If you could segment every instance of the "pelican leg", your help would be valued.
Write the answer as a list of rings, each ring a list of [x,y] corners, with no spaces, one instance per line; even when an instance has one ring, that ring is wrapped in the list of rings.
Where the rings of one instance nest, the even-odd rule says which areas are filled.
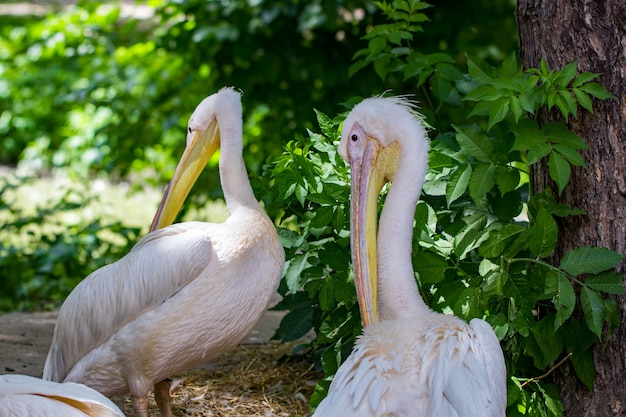
[[[133,395],[132,398],[132,405],[135,417],[148,417],[148,397],[146,396],[142,397],[138,397]]]
[[[171,384],[171,379],[168,378],[155,384],[154,391],[155,395],[155,399],[159,408],[161,417],[172,417],[171,406],[170,388]]]

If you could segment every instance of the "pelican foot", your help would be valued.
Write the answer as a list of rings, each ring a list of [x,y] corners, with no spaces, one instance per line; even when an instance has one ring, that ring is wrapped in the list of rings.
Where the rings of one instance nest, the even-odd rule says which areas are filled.
[[[154,391],[155,395],[155,399],[159,408],[161,417],[172,417],[171,406],[171,399],[170,395],[171,379],[166,379],[156,384],[155,383]]]
[[[133,396],[132,399],[132,405],[135,417],[148,417],[148,396],[143,397],[139,397]]]

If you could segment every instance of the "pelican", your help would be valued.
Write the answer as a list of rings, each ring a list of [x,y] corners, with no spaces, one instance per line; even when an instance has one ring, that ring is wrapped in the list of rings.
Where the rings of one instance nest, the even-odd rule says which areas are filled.
[[[185,150],[152,223],[151,232],[138,242],[129,253],[117,262],[97,270],[80,283],[68,297],[61,308],[44,370],[44,379],[83,383],[108,396],[130,391],[136,417],[147,417],[148,393],[154,384],[155,397],[162,416],[171,416],[168,377],[207,361],[238,344],[249,334],[275,295],[284,263],[284,253],[273,224],[254,196],[242,157],[242,114],[240,94],[231,88],[225,88],[202,101],[190,118]],[[219,168],[223,192],[230,216],[224,223],[185,222],[171,225],[193,184],[218,146],[221,148]]]
[[[29,376],[17,375],[0,375],[0,417],[124,417],[124,415],[114,403],[98,392],[82,384],[52,382]]]
[[[414,213],[426,173],[429,144],[414,103],[402,97],[375,97],[364,100],[353,108],[343,124],[339,152],[349,165],[351,172],[351,246],[358,300],[364,328],[351,354],[339,368],[330,386],[328,395],[316,409],[315,417],[383,416],[476,417],[504,417],[506,404],[506,373],[503,355],[499,342],[489,324],[480,319],[472,319],[469,324],[455,316],[438,313],[430,309],[421,297],[415,278],[411,256]],[[386,182],[391,183],[377,229],[377,209],[379,193]]]

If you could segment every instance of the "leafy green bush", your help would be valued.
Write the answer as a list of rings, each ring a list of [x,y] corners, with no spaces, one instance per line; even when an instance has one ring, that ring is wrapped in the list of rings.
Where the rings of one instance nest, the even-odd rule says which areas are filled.
[[[79,6],[22,27],[5,28],[0,35],[0,105],[3,109],[0,125],[3,142],[0,161],[13,163],[21,156],[21,163],[38,171],[61,167],[79,174],[83,178],[98,171],[119,177],[126,176],[133,169],[136,173],[149,166],[154,179],[164,181],[159,175],[167,175],[176,162],[169,149],[182,146],[186,121],[193,108],[203,96],[201,90],[187,107],[181,106],[180,81],[187,68],[182,57],[167,53],[148,38],[146,31],[137,30],[137,20],[120,21],[120,8],[101,6],[88,1]]]
[[[85,188],[75,185],[64,190],[60,195],[40,204],[28,211],[23,210],[24,201],[19,195],[33,179],[3,179],[0,188],[0,216],[2,223],[0,230],[0,311],[25,310],[37,310],[57,308],[73,288],[90,273],[102,266],[117,260],[127,253],[138,239],[139,229],[127,227],[119,222],[94,219],[84,214],[84,208],[96,197]]]
[[[540,108],[557,108],[565,118],[577,115],[578,106],[592,112],[592,97],[604,99],[612,96],[594,80],[599,74],[577,73],[575,62],[556,72],[545,66],[522,72],[513,54],[495,68],[477,57],[467,57],[467,72],[450,56],[440,53],[424,54],[413,50],[414,35],[428,19],[422,12],[428,5],[419,1],[377,2],[390,22],[374,27],[367,35],[368,47],[356,53],[352,73],[371,65],[384,81],[388,73],[401,74],[415,88],[428,122],[434,127],[429,169],[421,202],[416,206],[413,261],[422,295],[434,310],[454,314],[466,320],[476,317],[485,318],[493,327],[505,351],[508,374],[508,415],[563,416],[557,388],[540,376],[569,358],[579,379],[591,388],[595,374],[591,346],[603,337],[603,326],[608,325],[608,335],[619,323],[619,308],[607,294],[624,294],[621,275],[613,270],[623,256],[606,248],[580,247],[567,252],[556,266],[549,264],[559,235],[555,217],[585,214],[580,210],[559,204],[549,190],[534,194],[528,185],[531,165],[547,157],[550,175],[560,194],[569,182],[571,166],[585,166],[580,151],[588,146],[560,122],[541,127],[532,119]],[[280,210],[281,236],[289,260],[281,290],[284,298],[277,308],[289,310],[276,336],[282,340],[294,340],[313,328],[318,336],[313,344],[327,376],[318,386],[311,402],[313,407],[325,396],[331,377],[348,354],[361,325],[350,273],[348,210],[349,183],[346,165],[335,152],[342,115],[333,120],[317,112],[322,135],[311,132],[309,140],[289,142],[282,156],[275,161],[269,175],[275,192],[265,191],[269,210]],[[571,314],[580,305],[584,317]]]

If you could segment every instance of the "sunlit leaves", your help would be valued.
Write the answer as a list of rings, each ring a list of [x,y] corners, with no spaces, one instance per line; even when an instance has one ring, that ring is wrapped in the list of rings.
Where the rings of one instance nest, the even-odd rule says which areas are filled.
[[[457,132],[457,136],[456,137],[459,144],[464,150],[466,152],[480,162],[490,162],[493,150],[493,144],[487,136],[480,131],[471,127],[465,127],[453,126]]]
[[[472,175],[472,169],[470,164],[458,166],[458,167],[450,176],[448,181],[446,185],[446,198],[449,205],[463,195],[467,189],[470,179]]]
[[[579,248],[565,254],[558,266],[550,264],[560,235],[555,217],[584,214],[582,210],[559,204],[550,189],[533,194],[529,185],[534,163],[542,162],[560,194],[569,183],[572,167],[586,166],[581,152],[588,146],[561,122],[539,126],[534,115],[541,109],[557,108],[566,119],[592,107],[592,98],[609,97],[593,83],[598,74],[578,73],[575,62],[555,72],[543,61],[538,69],[522,71],[514,53],[496,67],[477,57],[467,56],[467,74],[445,53],[423,54],[413,48],[417,32],[406,31],[414,23],[402,10],[422,2],[378,2],[390,22],[375,26],[365,37],[369,47],[356,52],[352,72],[371,66],[383,80],[395,72],[428,96],[427,108],[438,131],[432,134],[430,161],[422,198],[416,210],[412,258],[421,292],[429,305],[437,311],[453,312],[466,320],[482,316],[495,328],[514,373],[540,376],[559,359],[570,359],[584,384],[593,383],[594,371],[590,347],[604,329],[611,331],[618,324],[619,308],[606,294],[626,293],[614,268],[622,258],[617,253]],[[344,354],[347,338],[345,308],[353,288],[345,285],[341,301],[333,308],[329,300],[337,297],[337,281],[329,281],[322,267],[346,269],[342,261],[348,258],[348,241],[330,237],[336,260],[331,262],[319,250],[311,256],[320,263],[303,269],[303,287],[319,304],[324,320],[314,326],[321,332],[317,340],[335,344],[322,354],[323,369],[333,373]],[[303,184],[302,209],[313,210],[309,215],[300,210],[298,227],[321,241],[327,230],[339,234],[348,209],[347,197],[336,196],[338,204],[333,205],[315,180],[301,173],[310,171],[325,178],[327,171],[317,165],[335,157],[314,157],[310,149],[330,154],[334,151],[313,134],[316,144],[293,157],[302,165],[288,183]],[[557,389],[543,380],[529,379],[522,385],[513,375],[509,390],[512,415],[563,416]],[[447,124],[438,119],[443,106],[455,106],[461,117]],[[325,137],[336,137],[333,120],[317,116]],[[586,336],[586,341],[571,340],[574,331]],[[583,309],[584,321],[579,321],[573,311]],[[304,244],[296,258],[312,249]],[[323,395],[324,381],[315,397]],[[322,179],[324,189],[333,182]]]

